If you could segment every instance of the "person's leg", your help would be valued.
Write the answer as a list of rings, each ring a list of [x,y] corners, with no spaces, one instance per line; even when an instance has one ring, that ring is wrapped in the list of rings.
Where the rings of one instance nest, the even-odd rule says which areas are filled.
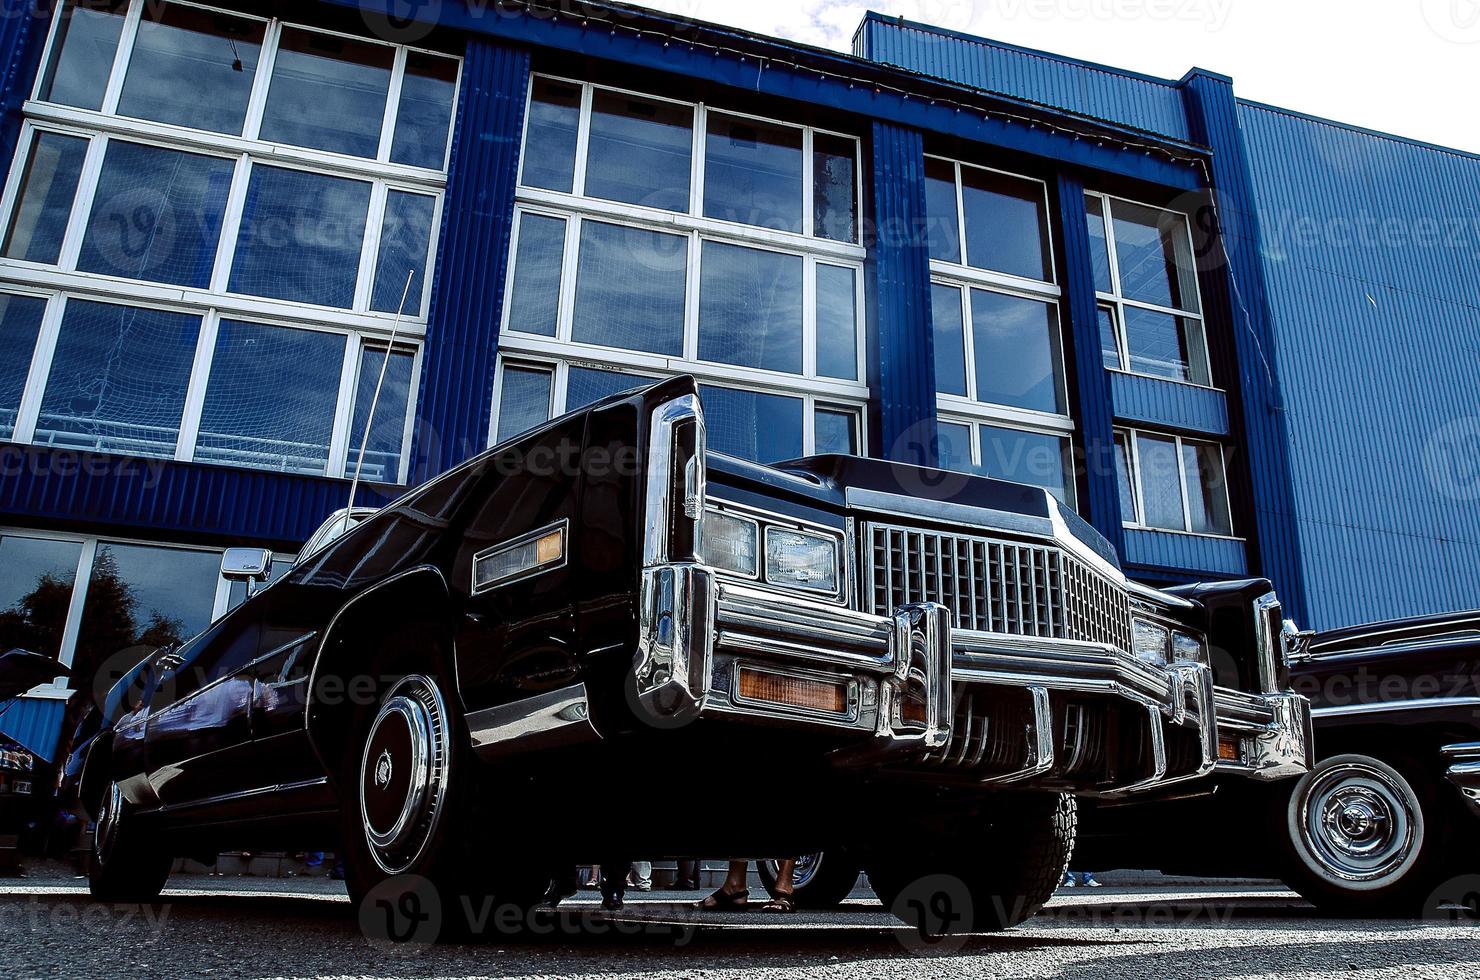
[[[542,904],[552,908],[559,905],[563,901],[578,893],[580,881],[579,868],[575,865],[562,866],[552,881],[545,894]]]
[[[712,911],[743,909],[746,905],[748,897],[747,879],[749,866],[747,861],[739,860],[731,860],[727,876],[721,888],[703,901],[700,906],[705,910]]]
[[[653,866],[651,861],[635,861],[633,865],[634,884],[637,890],[643,892],[651,891],[652,885]]]
[[[598,887],[600,879],[600,864],[594,864],[590,867],[590,871],[585,883],[585,887],[592,888]]]
[[[685,859],[677,861],[677,868],[675,888],[679,890],[697,890],[701,884],[699,879],[700,871],[698,859]]]
[[[632,866],[631,859],[620,859],[616,861],[605,860],[601,865],[601,874],[600,885],[603,907],[609,910],[621,909],[623,902],[627,878]]]
[[[797,862],[795,858],[777,860],[776,882],[772,899],[763,906],[762,911],[787,913],[795,910],[793,898],[794,888],[794,871]]]

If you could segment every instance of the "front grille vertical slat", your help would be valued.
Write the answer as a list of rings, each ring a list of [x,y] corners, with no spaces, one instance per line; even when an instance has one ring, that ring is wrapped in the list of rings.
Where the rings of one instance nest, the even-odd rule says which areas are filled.
[[[967,535],[912,530],[884,525],[867,525],[866,536],[870,546],[873,611],[885,615],[904,603],[936,601],[951,609],[957,629],[1100,643],[1128,652],[1131,639],[1129,598],[1122,586],[1062,549]]]

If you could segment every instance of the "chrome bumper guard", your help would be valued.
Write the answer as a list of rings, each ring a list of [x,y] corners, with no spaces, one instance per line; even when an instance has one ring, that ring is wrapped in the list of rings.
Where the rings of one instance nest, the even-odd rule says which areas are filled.
[[[1446,765],[1446,777],[1459,791],[1472,813],[1480,817],[1480,743],[1463,743],[1445,746],[1441,750],[1441,755]]]
[[[874,616],[829,603],[718,580],[711,569],[699,564],[673,563],[649,567],[643,571],[639,641],[632,686],[639,712],[661,728],[707,716],[730,716],[826,730],[847,730],[868,738],[844,751],[863,756],[940,747],[949,740],[951,717],[951,631],[949,610],[933,602],[903,606],[890,617]],[[822,683],[831,690],[846,689],[846,707],[834,710],[749,696],[740,687],[745,670],[769,679]],[[920,708],[912,718],[905,715],[910,703]]]

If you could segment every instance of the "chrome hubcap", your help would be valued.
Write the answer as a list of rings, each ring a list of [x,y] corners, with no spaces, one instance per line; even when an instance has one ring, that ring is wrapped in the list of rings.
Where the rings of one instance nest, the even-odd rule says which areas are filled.
[[[95,830],[95,850],[100,863],[106,863],[114,851],[123,804],[123,795],[117,783],[113,783],[106,798],[102,812],[99,816]]]
[[[377,864],[388,874],[399,874],[412,866],[431,839],[441,812],[447,777],[449,737],[445,705],[434,682],[420,674],[403,678],[388,692],[368,732],[360,770],[360,808],[366,841]]]
[[[1303,806],[1301,826],[1310,852],[1329,874],[1349,882],[1371,882],[1393,874],[1404,866],[1413,854],[1420,818],[1410,790],[1377,768],[1354,764],[1329,769],[1312,781]]]

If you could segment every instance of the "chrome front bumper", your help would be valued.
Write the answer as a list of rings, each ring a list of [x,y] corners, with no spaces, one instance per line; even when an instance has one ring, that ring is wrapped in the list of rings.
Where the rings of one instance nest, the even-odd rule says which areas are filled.
[[[722,716],[870,735],[859,751],[840,750],[839,759],[885,760],[903,772],[982,784],[1028,785],[1109,796],[1141,793],[1224,772],[1263,780],[1303,773],[1311,764],[1311,719],[1308,701],[1293,694],[1251,695],[1215,687],[1211,669],[1197,664],[1149,665],[1103,645],[952,630],[950,611],[933,602],[902,606],[889,618],[719,579],[702,564],[670,564],[651,567],[643,573],[641,631],[634,680],[636,704],[658,724]],[[847,686],[847,710],[823,711],[746,697],[739,684],[743,671]],[[902,707],[911,698],[924,725],[905,723]]]
[[[1480,817],[1480,743],[1464,743],[1445,746],[1440,751],[1446,766],[1446,777],[1459,791],[1472,813]]]

